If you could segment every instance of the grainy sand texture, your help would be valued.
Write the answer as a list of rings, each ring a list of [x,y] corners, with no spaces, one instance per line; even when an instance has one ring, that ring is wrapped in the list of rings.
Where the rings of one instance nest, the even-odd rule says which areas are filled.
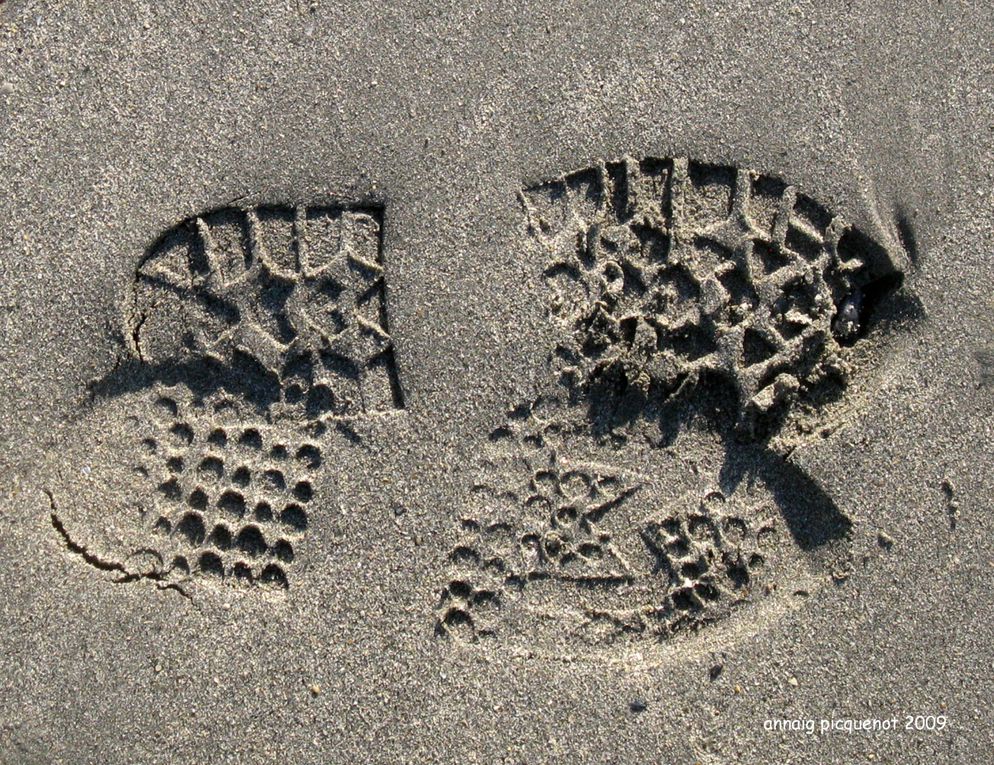
[[[979,3],[333,3],[326,1],[6,2],[0,11],[0,763],[118,763],[985,763],[994,747],[991,715],[994,360],[990,287],[994,280],[994,13]]]

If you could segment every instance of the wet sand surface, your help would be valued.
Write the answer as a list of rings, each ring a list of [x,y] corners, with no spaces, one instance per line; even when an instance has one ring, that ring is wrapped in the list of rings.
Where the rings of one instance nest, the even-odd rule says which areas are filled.
[[[964,4],[581,5],[276,2],[47,3],[0,2],[0,610],[0,763],[267,762],[970,763],[991,750],[991,437],[994,361],[989,289],[994,273],[991,11]]]

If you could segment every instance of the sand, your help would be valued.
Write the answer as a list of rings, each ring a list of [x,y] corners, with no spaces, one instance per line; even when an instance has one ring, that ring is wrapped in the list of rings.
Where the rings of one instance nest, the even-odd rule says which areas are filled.
[[[386,762],[977,763],[991,750],[991,450],[992,131],[991,12],[966,5],[783,4],[387,5],[303,2],[40,3],[0,3],[0,572],[0,763]]]

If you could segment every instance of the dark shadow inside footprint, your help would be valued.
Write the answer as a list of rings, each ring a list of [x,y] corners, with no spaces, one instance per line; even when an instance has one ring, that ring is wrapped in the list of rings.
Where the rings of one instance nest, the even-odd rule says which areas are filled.
[[[155,363],[147,363],[130,358],[122,362],[109,374],[93,382],[89,389],[96,398],[111,398],[147,389],[157,385],[171,386],[183,384],[193,393],[203,398],[216,393],[221,393],[244,400],[261,413],[280,398],[280,381],[276,376],[253,359],[243,354],[235,354],[230,362],[223,364],[211,359],[197,358],[186,360],[166,360]]]
[[[833,543],[848,538],[852,524],[848,517],[841,512],[832,500],[812,478],[802,470],[788,461],[767,452],[767,459],[760,464],[757,472],[763,479],[776,500],[782,515],[794,539],[803,551],[824,550],[831,547]]]
[[[742,481],[751,482],[759,478],[770,492],[786,525],[798,547],[806,552],[831,549],[834,543],[844,540],[849,536],[852,524],[823,489],[805,471],[761,445],[742,444],[733,440],[726,440],[724,461],[719,476],[719,485],[723,493],[730,496]]]

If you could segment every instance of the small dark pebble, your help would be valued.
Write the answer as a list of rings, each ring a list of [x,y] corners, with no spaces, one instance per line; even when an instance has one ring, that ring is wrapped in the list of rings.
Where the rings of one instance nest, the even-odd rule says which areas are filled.
[[[709,677],[711,681],[716,681],[723,671],[723,665],[719,664],[714,664],[709,670]]]
[[[836,316],[832,324],[832,331],[841,342],[850,342],[856,339],[860,331],[860,315],[862,310],[863,294],[858,290],[846,297],[838,307]]]
[[[629,707],[632,713],[639,713],[644,712],[647,708],[647,703],[642,698],[637,698],[630,702]]]

